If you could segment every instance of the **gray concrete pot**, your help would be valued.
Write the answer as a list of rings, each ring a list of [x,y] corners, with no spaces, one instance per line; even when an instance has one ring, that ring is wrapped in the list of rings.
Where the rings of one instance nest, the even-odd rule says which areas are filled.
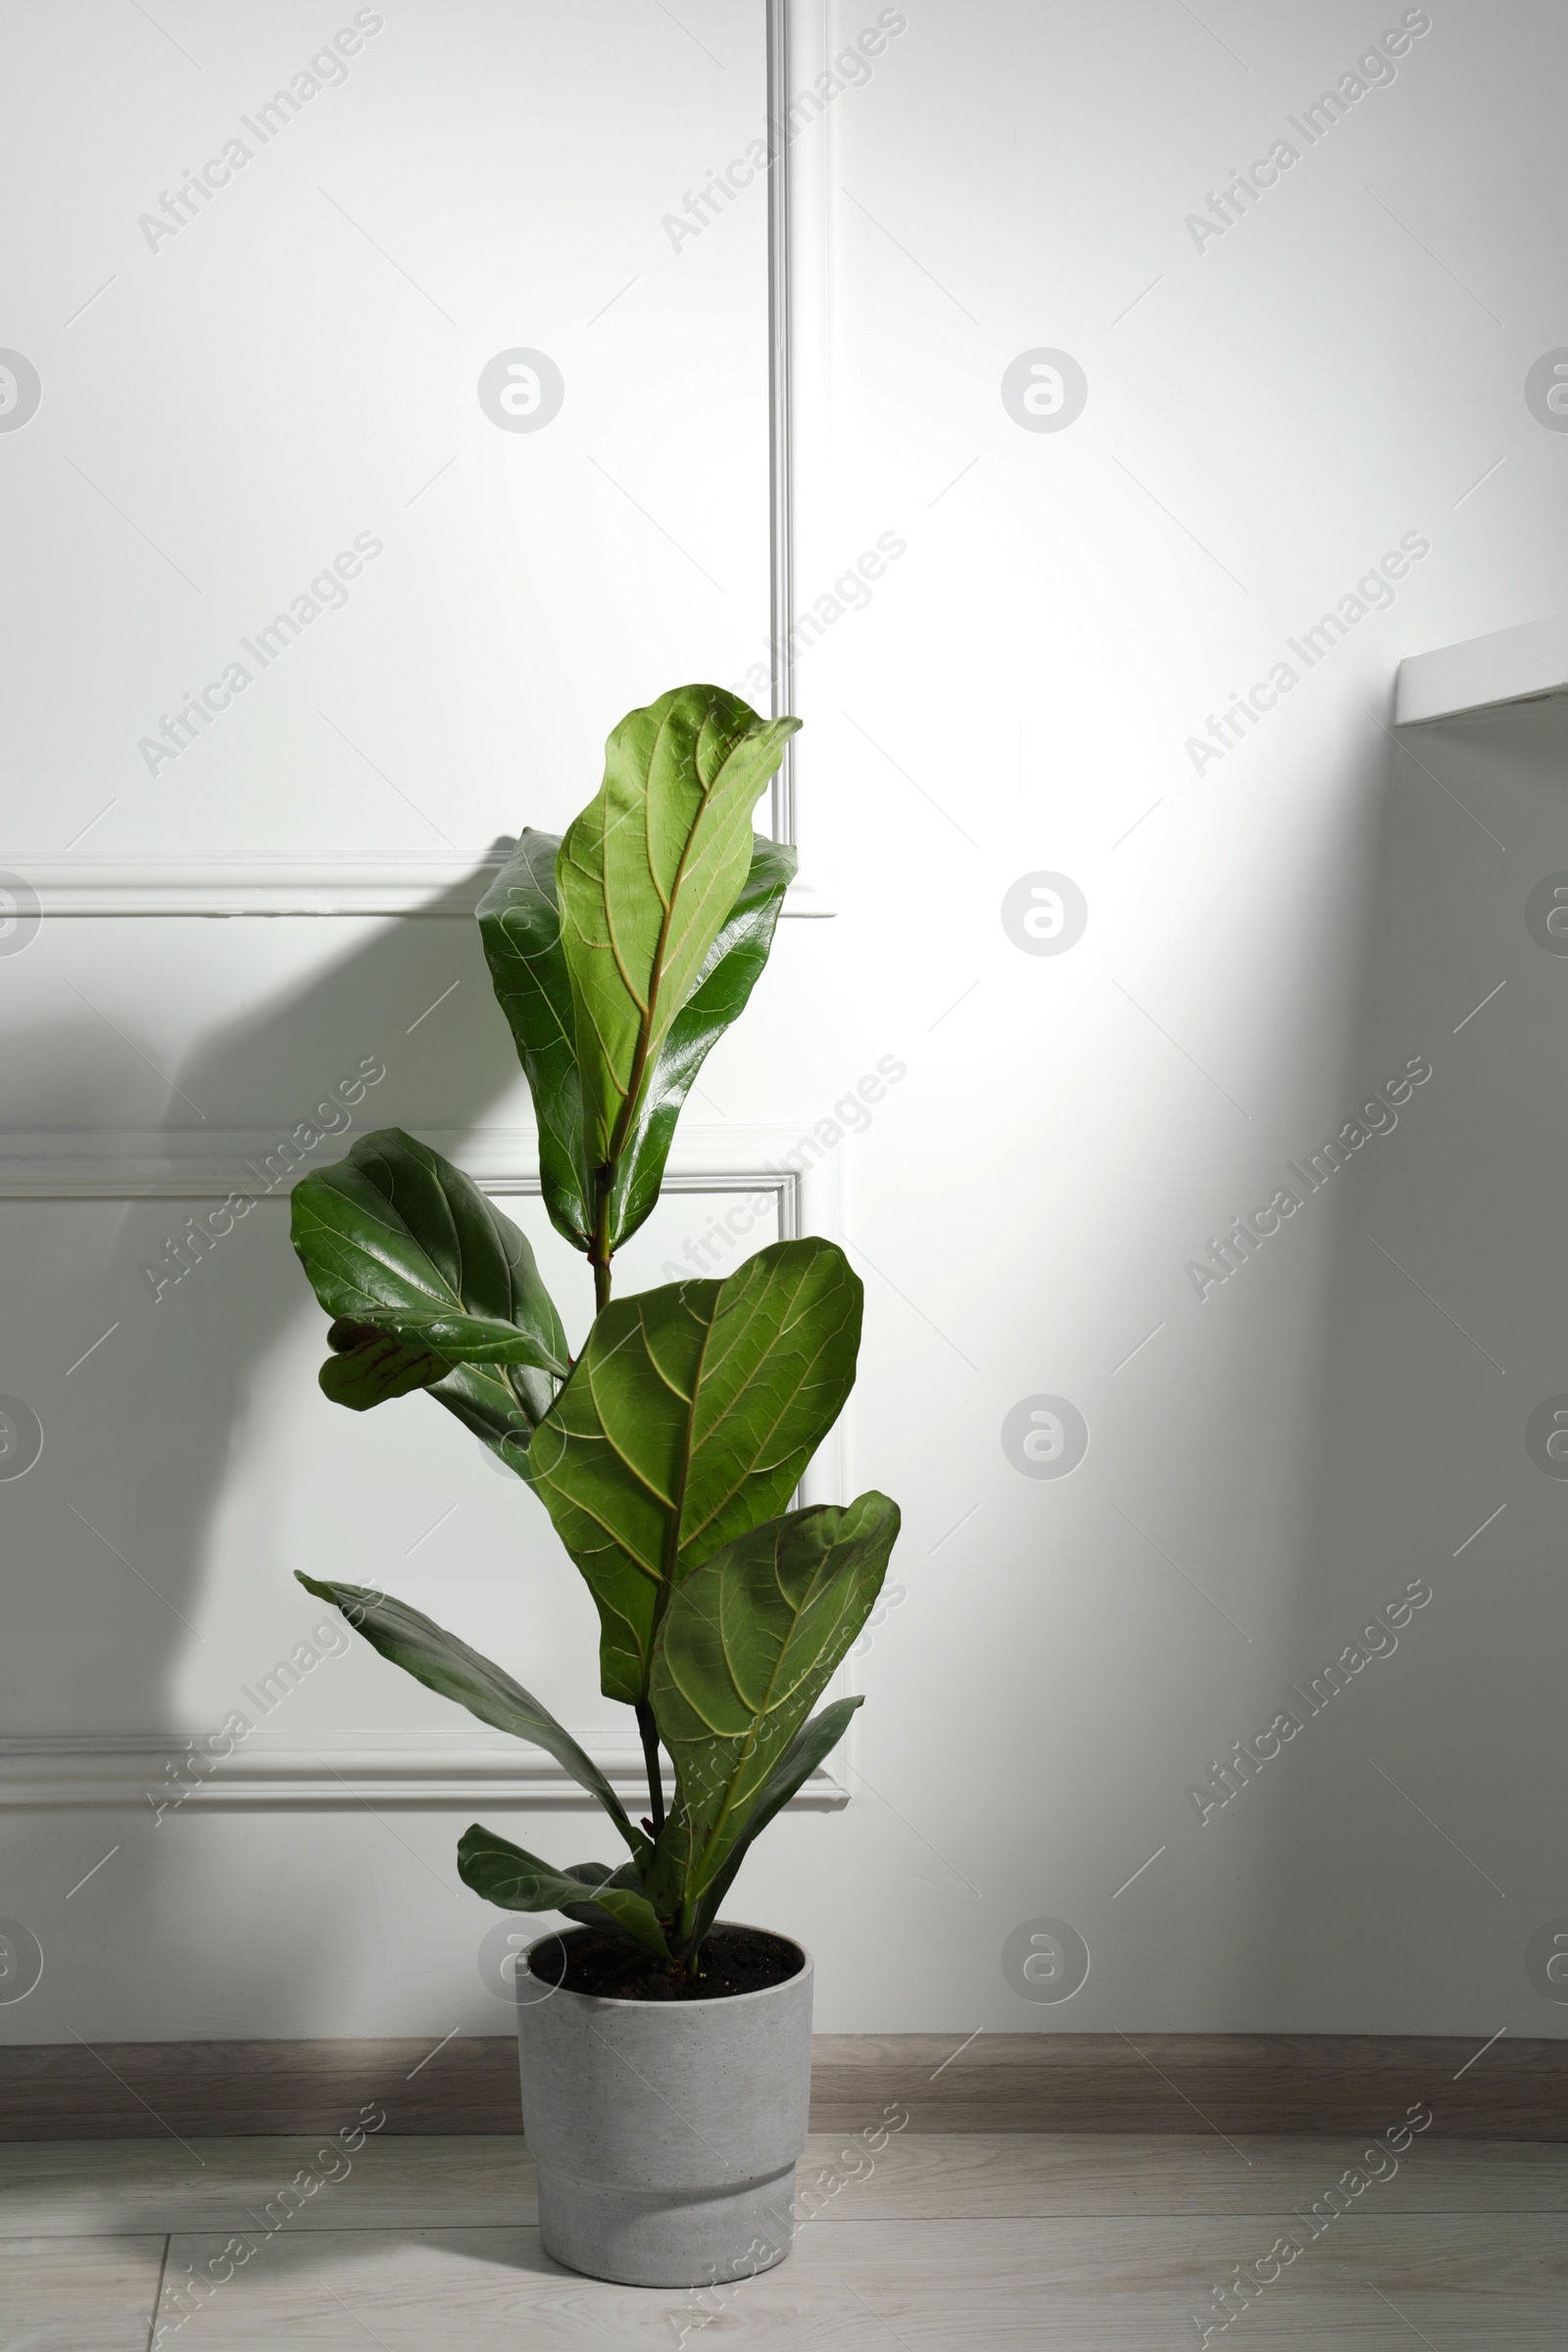
[[[811,2051],[812,1961],[804,1951],[801,1972],[768,1989],[727,1998],[670,2003],[600,1998],[554,1987],[528,1970],[534,1954],[554,1953],[560,1937],[538,1938],[517,1963],[518,2037],[524,2134],[537,2168],[542,2245],[558,2262],[591,2277],[629,2284],[688,2287],[727,2282],[774,2266],[791,2247],[796,2166],[807,2134]]]

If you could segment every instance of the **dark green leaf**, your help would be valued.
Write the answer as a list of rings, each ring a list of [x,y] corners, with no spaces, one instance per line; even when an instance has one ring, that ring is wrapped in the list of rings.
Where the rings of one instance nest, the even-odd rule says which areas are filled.
[[[533,1913],[568,1909],[573,1917],[617,1927],[665,1962],[672,1957],[655,1910],[645,1897],[632,1889],[602,1884],[592,1902],[583,1902],[583,1879],[557,1869],[476,1824],[467,1830],[459,1843],[459,1872],[465,1884],[486,1900],[507,1909]]]
[[[292,1195],[292,1239],[322,1306],[335,1320],[368,1324],[387,1309],[412,1318],[454,1315],[490,1319],[510,1325],[536,1350],[536,1363],[566,1361],[564,1335],[524,1236],[465,1173],[424,1145],[393,1127],[361,1138],[345,1160],[302,1178]],[[549,1406],[558,1384],[550,1372],[523,1364],[461,1362],[431,1385],[428,1392],[519,1471],[532,1430]],[[357,1409],[378,1399],[364,1391],[382,1381],[389,1396],[420,1383],[412,1378],[418,1358],[432,1352],[416,1337],[384,1362],[367,1366],[363,1385],[352,1363],[343,1372],[325,1368],[341,1390],[321,1385]]]
[[[686,1576],[669,1600],[656,1642],[650,1695],[662,1739],[676,1767],[676,1804],[658,1847],[651,1891],[663,1908],[679,1914],[683,1936],[695,1923],[697,1909],[748,1827],[809,1711],[870,1614],[901,1524],[897,1505],[873,1490],[843,1509],[823,1505],[797,1511],[741,1535]]]
[[[615,1890],[623,1887],[638,1893],[642,1891],[638,1864],[634,1861],[628,1861],[612,1871],[606,1864],[582,1863],[567,1866],[567,1875],[582,1882],[584,1886],[596,1890],[593,1900],[565,1903],[558,1906],[566,1916],[582,1924],[603,1929],[611,1923],[598,1895],[598,1889]],[[618,1932],[627,1933],[615,1922]]]
[[[602,1686],[607,1694],[635,1704],[646,1692],[656,1623],[669,1592],[694,1566],[787,1501],[811,1454],[837,1416],[853,1382],[862,1304],[862,1287],[841,1250],[823,1240],[769,1244],[724,1281],[693,1280],[614,1301],[599,1316],[570,1378],[533,1438],[528,1474],[593,1592],[602,1621]]]
[[[533,1332],[504,1318],[443,1309],[385,1308],[365,1310],[358,1323],[334,1323],[328,1344],[342,1345],[331,1337],[334,1332],[385,1334],[411,1349],[426,1349],[444,1360],[448,1368],[460,1362],[521,1365],[543,1370],[564,1381],[570,1367],[564,1352],[559,1355]]]
[[[451,1363],[427,1346],[406,1344],[366,1322],[338,1319],[328,1328],[328,1346],[335,1351],[319,1369],[318,1386],[331,1400],[353,1410],[362,1411],[416,1390],[429,1387],[453,1370]]]
[[[592,1220],[592,1170],[584,1155],[582,1111],[571,990],[560,934],[555,869],[561,837],[527,829],[477,906],[477,918],[497,999],[509,1022],[533,1100],[537,1121],[542,1194],[554,1225],[581,1250],[589,1249]]]
[[[464,1706],[479,1720],[544,1749],[558,1761],[578,1785],[597,1798],[634,1854],[647,1852],[647,1839],[634,1828],[605,1775],[567,1732],[534,1696],[492,1662],[410,1605],[368,1589],[330,1580],[318,1580],[296,1570],[297,1582],[333,1605],[385,1657],[430,1689]]]
[[[838,1743],[864,1698],[858,1694],[831,1702],[803,1726],[773,1771],[739,1836],[698,1905],[694,1934],[698,1941],[707,1934],[752,1843],[786,1805]]]
[[[748,879],[755,856],[751,812],[799,722],[792,718],[764,721],[741,700],[713,686],[687,686],[628,714],[608,740],[604,787],[564,835],[556,865],[562,947],[571,985],[583,1111],[583,1161],[590,1170],[613,1170],[634,1137],[671,1027],[691,997]]]

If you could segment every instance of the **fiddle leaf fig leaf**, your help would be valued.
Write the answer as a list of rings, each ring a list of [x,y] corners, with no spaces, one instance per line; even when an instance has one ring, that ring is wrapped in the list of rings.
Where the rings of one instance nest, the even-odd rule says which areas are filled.
[[[524,1912],[567,1910],[573,1918],[619,1929],[664,1962],[672,1958],[655,1907],[642,1894],[608,1879],[595,1886],[591,1900],[583,1900],[588,1889],[582,1877],[557,1869],[475,1823],[465,1834],[458,1847],[460,1877],[474,1892],[500,1907]]]
[[[745,702],[714,686],[685,686],[627,715],[608,740],[604,785],[563,839],[556,866],[562,947],[571,989],[582,1104],[584,1164],[595,1173],[595,1253],[609,1248],[612,1186],[626,1149],[652,1115],[648,1098],[673,1024],[695,990],[751,873],[755,852],[751,813],[799,723],[794,717],[763,721]]]
[[[306,1590],[330,1603],[385,1657],[443,1697],[455,1700],[483,1722],[544,1749],[602,1805],[634,1855],[648,1852],[648,1841],[632,1825],[605,1774],[541,1702],[498,1666],[408,1604],[371,1590],[332,1580],[318,1580],[296,1570],[296,1578]]]
[[[328,1328],[328,1346],[335,1351],[319,1369],[318,1384],[328,1398],[352,1410],[361,1411],[418,1389],[428,1388],[451,1372],[453,1365],[428,1346],[407,1344],[365,1321],[339,1319]]]
[[[710,1882],[697,1906],[693,1939],[700,1942],[714,1918],[753,1841],[799,1790],[842,1739],[855,1713],[863,1702],[863,1694],[855,1694],[828,1704],[802,1727],[771,1773],[726,1859]]]
[[[650,1697],[662,1739],[676,1767],[676,1803],[658,1844],[649,1886],[656,1903],[679,1917],[683,1933],[694,1925],[698,1907],[741,1840],[816,1699],[861,1629],[880,1590],[901,1520],[897,1505],[873,1490],[844,1509],[819,1505],[791,1513],[741,1535],[689,1573],[670,1597],[656,1642]]]
[[[524,1236],[461,1169],[397,1128],[362,1137],[342,1162],[308,1174],[292,1191],[292,1240],[322,1307],[334,1318],[334,1359],[322,1369],[325,1394],[357,1410],[422,1386],[515,1469],[520,1470],[533,1430],[551,1404],[568,1356],[564,1331]]]
[[[614,1301],[598,1316],[570,1377],[532,1440],[528,1476],[593,1594],[600,1613],[602,1685],[606,1694],[635,1704],[646,1698],[657,1625],[673,1591],[693,1568],[787,1501],[805,1467],[841,1409],[853,1382],[864,1293],[841,1250],[817,1238],[770,1244],[723,1281],[692,1280]]]
[[[590,1898],[557,1906],[568,1917],[585,1925],[605,1928],[609,1916],[599,1899],[600,1888],[612,1892],[624,1887],[638,1893],[642,1891],[638,1860],[629,1860],[613,1871],[607,1865],[599,1863],[580,1863],[567,1866],[567,1875],[580,1881],[591,1892]],[[652,1851],[644,1844],[644,1856]]]
[[[611,1183],[609,1240],[614,1248],[639,1228],[657,1202],[679,1113],[710,1050],[743,1010],[766,962],[785,896],[798,864],[794,849],[754,834],[752,863],[743,889],[707,957],[695,989],[671,1024],[651,1075],[642,1092]]]
[[[582,1101],[578,1070],[572,992],[561,939],[555,868],[562,837],[527,828],[477,906],[477,920],[496,997],[508,1020],[529,1086],[536,1113],[542,1193],[553,1223],[579,1250],[589,1250],[592,1225],[592,1169],[584,1154]]]
[[[593,1173],[584,1156],[582,1096],[575,1042],[575,1013],[561,933],[555,866],[561,838],[527,830],[478,905],[478,921],[497,998],[506,1014],[533,1096],[538,1129],[542,1192],[554,1224],[579,1250],[590,1250],[594,1196]],[[741,891],[701,967],[694,990],[671,1023],[608,1181],[610,1248],[615,1248],[641,1225],[656,1203],[679,1112],[710,1050],[742,1011],[768,956],[783,899],[797,867],[794,849],[753,834],[751,864]]]
[[[560,1354],[536,1333],[502,1317],[464,1313],[448,1309],[427,1310],[394,1307],[365,1309],[357,1321],[334,1323],[328,1335],[330,1346],[342,1345],[332,1334],[368,1332],[392,1338],[412,1349],[421,1348],[439,1355],[448,1366],[461,1362],[526,1365],[564,1379],[570,1367],[564,1351]]]

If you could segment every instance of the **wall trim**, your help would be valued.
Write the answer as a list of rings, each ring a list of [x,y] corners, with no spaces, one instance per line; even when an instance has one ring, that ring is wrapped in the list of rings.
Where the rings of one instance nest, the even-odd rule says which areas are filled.
[[[792,196],[791,139],[788,113],[791,102],[791,0],[765,0],[766,106],[769,168],[767,175],[770,612],[771,716],[791,715],[794,709],[794,660],[792,648],[794,542],[792,412],[792,271],[795,244]],[[797,838],[795,784],[796,744],[789,741],[770,788],[773,839],[793,845]]]
[[[860,2131],[902,2105],[914,2131],[954,2132],[1109,2132],[1359,2136],[1396,2126],[1410,2109],[1431,2109],[1433,2134],[1453,2138],[1556,2141],[1568,2139],[1568,2039],[1502,2039],[1477,2060],[1484,2034],[1461,2037],[1215,2034],[984,2034],[962,2049],[963,2034],[816,2036],[810,2120],[815,2130]],[[0,2115],[6,2139],[146,2138],[162,2131],[184,2137],[312,2133],[333,2130],[369,2100],[379,2101],[392,2133],[515,2133],[521,2130],[514,2036],[458,2034],[432,2051],[435,2029],[425,2040],[206,2041],[14,2045],[0,2049]]]
[[[232,1192],[286,1201],[291,1182],[317,1163],[327,1164],[366,1132],[363,1110],[354,1125],[325,1135],[310,1149],[294,1141],[288,1127],[128,1129],[0,1132],[0,1199],[224,1199]],[[797,1238],[803,1229],[803,1175],[780,1162],[798,1140],[784,1127],[705,1129],[694,1124],[680,1134],[681,1168],[666,1171],[662,1189],[668,1194],[772,1194],[776,1199],[780,1238]],[[478,1126],[461,1130],[421,1126],[421,1139],[465,1168],[484,1190],[499,1197],[538,1198],[541,1183],[531,1164],[538,1154],[534,1129]],[[288,1143],[298,1164],[270,1184],[266,1162]]]
[[[379,1808],[527,1811],[537,1809],[597,1811],[597,1804],[551,1756],[518,1740],[480,1733],[386,1730],[319,1734],[307,1740],[258,1728],[224,1759],[209,1759],[205,1733],[73,1734],[0,1739],[0,1812],[51,1807],[178,1813],[191,1809],[355,1810],[368,1800]],[[640,1749],[582,1741],[630,1810],[647,1805],[647,1778]],[[849,1804],[849,1787],[824,1766],[817,1769],[791,1803],[794,1810],[838,1810]],[[185,1765],[188,1783],[169,1779],[166,1766]]]
[[[473,860],[320,863],[219,862],[196,864],[35,858],[8,852],[0,858],[1,878],[12,888],[19,881],[34,894],[43,917],[205,917],[292,916],[472,918],[478,900],[500,869],[500,858]],[[790,886],[782,912],[786,918],[824,918],[835,911],[809,884],[798,879]]]

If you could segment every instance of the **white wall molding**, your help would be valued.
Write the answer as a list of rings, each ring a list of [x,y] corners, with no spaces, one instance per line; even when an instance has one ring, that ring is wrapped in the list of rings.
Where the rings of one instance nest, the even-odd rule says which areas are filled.
[[[164,1822],[195,1809],[347,1810],[367,1803],[404,1808],[597,1810],[596,1802],[548,1755],[519,1741],[466,1733],[377,1731],[323,1733],[307,1740],[258,1728],[220,1762],[208,1757],[207,1733],[89,1734],[0,1740],[0,1811],[40,1808],[165,1810]],[[641,1750],[584,1743],[622,1800],[642,1810],[648,1791]],[[849,1788],[825,1768],[817,1769],[791,1804],[798,1810],[836,1810],[849,1803]]]
[[[0,1199],[224,1199],[231,1193],[286,1199],[290,1184],[312,1167],[337,1158],[363,1133],[359,1126],[334,1132],[288,1166],[280,1150],[291,1131],[278,1127],[75,1131],[0,1131]],[[781,1239],[801,1233],[803,1176],[780,1163],[800,1139],[786,1128],[703,1129],[694,1127],[679,1132],[682,1167],[665,1171],[664,1193],[772,1193],[778,1196]],[[456,1130],[420,1127],[421,1139],[462,1166],[488,1191],[504,1196],[538,1197],[535,1131],[502,1126]]]
[[[793,713],[793,496],[791,282],[793,236],[790,141],[788,131],[792,39],[790,0],[766,0],[766,108],[770,168],[767,174],[768,237],[769,480],[771,716]],[[796,841],[795,780],[796,745],[789,742],[771,786],[772,834],[776,841]]]
[[[45,918],[312,916],[471,919],[478,901],[500,869],[499,860],[417,862],[176,864],[40,858],[0,850],[0,887],[21,882],[33,892]],[[808,883],[798,880],[789,888],[783,911],[785,918],[823,918],[835,911]]]

